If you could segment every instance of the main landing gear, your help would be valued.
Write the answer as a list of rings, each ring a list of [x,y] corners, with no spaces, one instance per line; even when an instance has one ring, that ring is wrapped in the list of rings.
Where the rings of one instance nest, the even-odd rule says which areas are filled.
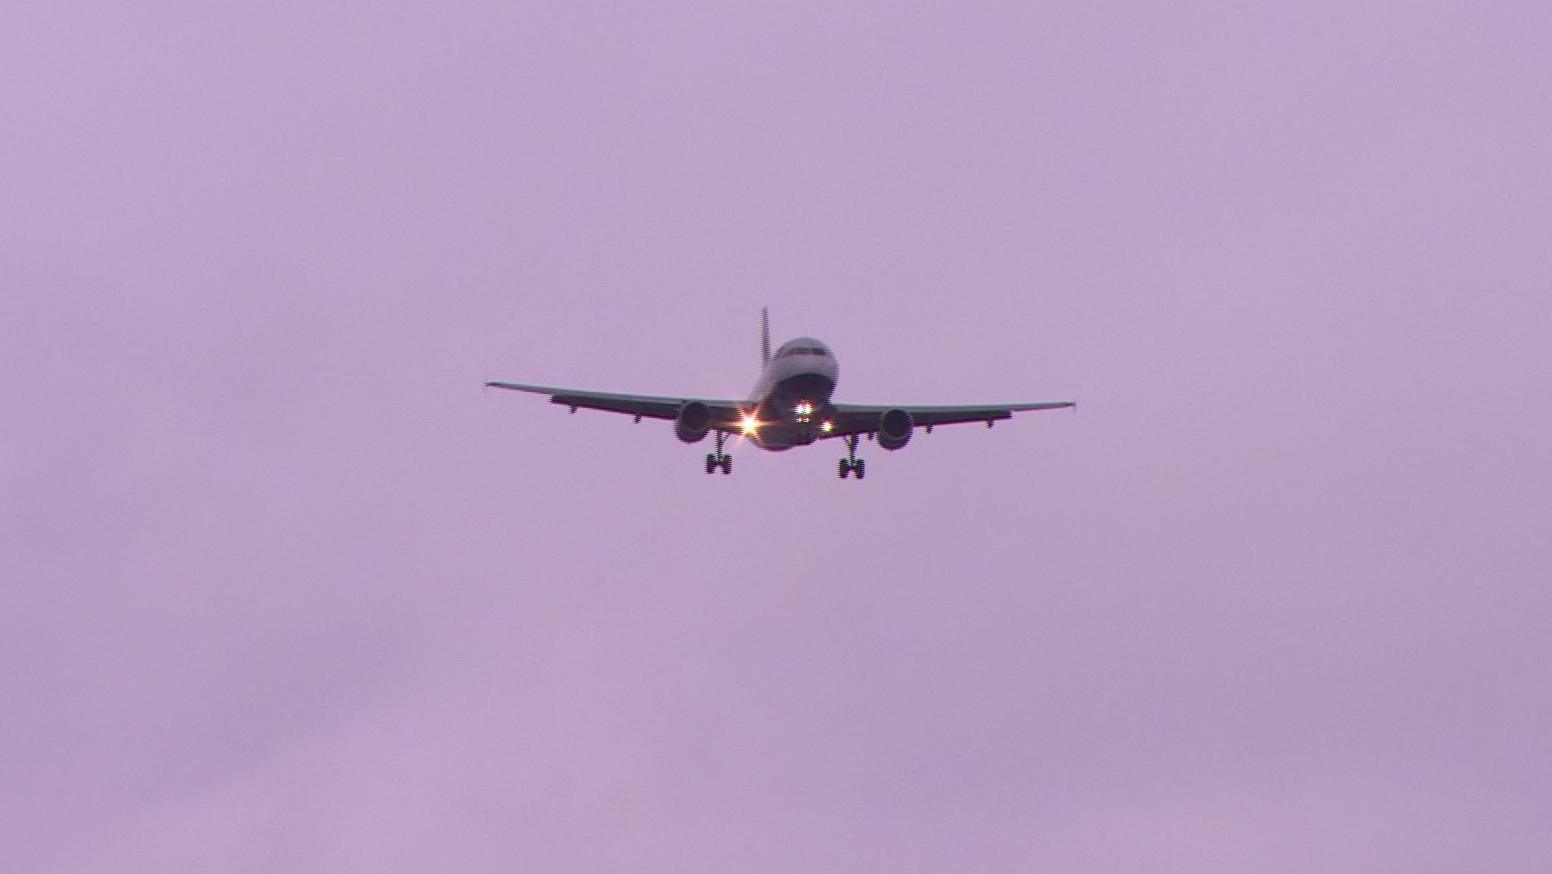
[[[715,453],[707,454],[705,462],[705,472],[710,475],[720,468],[723,474],[727,475],[731,473],[732,463],[731,455],[723,451],[724,446],[727,435],[721,430],[714,432],[716,448]]]
[[[845,480],[851,472],[855,472],[857,480],[862,480],[865,475],[865,464],[864,460],[856,458],[856,451],[859,440],[859,435],[851,434],[844,437],[848,450],[848,457],[840,460],[838,466],[838,476]]]

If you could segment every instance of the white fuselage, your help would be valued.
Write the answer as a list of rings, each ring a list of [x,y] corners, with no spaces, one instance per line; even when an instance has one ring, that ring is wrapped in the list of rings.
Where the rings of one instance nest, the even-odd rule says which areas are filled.
[[[773,451],[785,450],[793,446],[810,444],[823,435],[831,412],[831,398],[838,380],[838,364],[828,346],[815,338],[799,337],[782,344],[771,356],[751,394],[751,413],[759,422],[757,430],[748,436],[761,448]]]

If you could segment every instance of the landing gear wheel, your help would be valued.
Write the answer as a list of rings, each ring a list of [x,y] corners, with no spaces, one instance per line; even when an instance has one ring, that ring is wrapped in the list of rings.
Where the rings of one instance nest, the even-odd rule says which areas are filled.
[[[848,457],[841,459],[838,466],[839,478],[846,479],[850,473],[855,473],[858,480],[864,479],[865,473],[865,466],[863,460],[856,458],[856,450],[858,443],[858,435],[852,434],[844,437],[848,452]]]
[[[710,475],[720,469],[724,475],[730,474],[732,465],[731,455],[723,451],[727,434],[719,430],[715,432],[715,451],[706,455],[705,472]]]

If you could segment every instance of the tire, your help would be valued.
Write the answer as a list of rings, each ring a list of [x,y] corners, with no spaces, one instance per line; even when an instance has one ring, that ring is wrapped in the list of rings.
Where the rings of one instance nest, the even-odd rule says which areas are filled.
[[[709,454],[706,456],[705,471],[708,475],[713,473],[716,468],[715,456]]]
[[[725,475],[730,475],[732,470],[732,459],[731,455],[724,455],[721,464],[722,473]]]
[[[849,472],[849,466],[846,459],[840,459],[838,466],[838,474],[840,479],[846,479]]]
[[[856,478],[861,481],[865,475],[865,464],[863,460],[859,459],[855,464]]]

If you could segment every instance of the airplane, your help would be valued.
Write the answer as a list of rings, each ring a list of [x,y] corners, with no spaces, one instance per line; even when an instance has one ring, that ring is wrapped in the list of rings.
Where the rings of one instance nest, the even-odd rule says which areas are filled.
[[[707,399],[682,396],[653,396],[609,393],[498,381],[487,382],[485,386],[550,396],[551,403],[568,406],[573,414],[580,408],[632,415],[637,423],[646,418],[674,421],[674,433],[683,443],[697,443],[712,433],[716,450],[705,457],[705,473],[732,473],[732,457],[724,449],[728,436],[742,436],[762,450],[777,452],[827,439],[841,438],[847,447],[847,456],[839,460],[838,473],[842,480],[853,474],[859,482],[866,476],[865,460],[856,456],[860,437],[865,435],[886,450],[898,450],[907,445],[918,425],[928,433],[937,425],[984,422],[988,428],[1018,412],[1077,407],[1075,401],[1065,401],[957,406],[894,406],[839,404],[831,401],[838,379],[838,366],[833,352],[820,340],[806,336],[790,339],[771,352],[768,307],[762,310],[761,374],[749,397],[742,400]]]

